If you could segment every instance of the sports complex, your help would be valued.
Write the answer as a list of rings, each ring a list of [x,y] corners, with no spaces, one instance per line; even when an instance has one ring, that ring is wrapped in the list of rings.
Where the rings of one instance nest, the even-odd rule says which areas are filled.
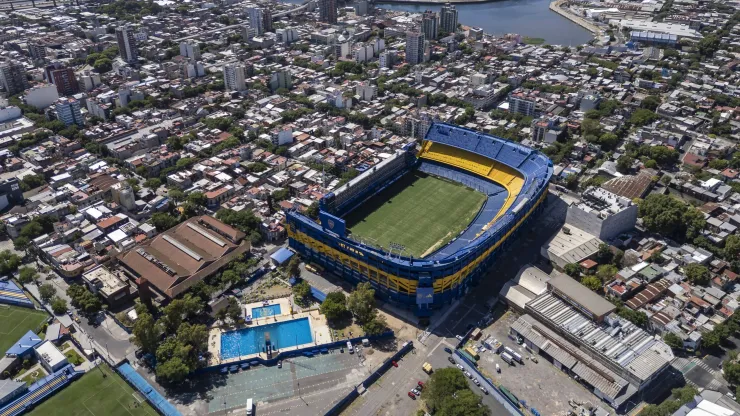
[[[309,262],[315,263],[353,283],[370,281],[380,298],[414,310],[418,316],[429,316],[433,310],[464,295],[477,280],[481,278],[516,235],[542,207],[553,170],[552,162],[542,153],[517,143],[450,124],[433,122],[419,148],[411,143],[320,200],[320,223],[294,210],[287,212],[289,244]]]

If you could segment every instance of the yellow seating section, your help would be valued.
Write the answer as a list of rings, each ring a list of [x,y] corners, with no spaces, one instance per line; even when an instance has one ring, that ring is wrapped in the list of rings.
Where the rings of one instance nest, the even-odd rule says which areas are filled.
[[[418,157],[435,161],[459,168],[487,178],[503,186],[508,192],[507,199],[495,217],[481,229],[481,233],[491,227],[495,221],[509,209],[521,190],[524,183],[524,179],[521,173],[510,167],[481,155],[447,145],[440,143],[424,141]]]
[[[49,390],[53,389],[67,379],[67,375],[63,375],[52,380],[48,383],[39,388],[19,402],[4,411],[0,416],[8,416],[15,413],[17,411],[49,391]]]

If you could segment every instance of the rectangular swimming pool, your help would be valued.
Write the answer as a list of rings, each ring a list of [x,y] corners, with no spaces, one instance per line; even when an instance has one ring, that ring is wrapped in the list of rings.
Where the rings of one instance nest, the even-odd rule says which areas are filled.
[[[221,334],[221,359],[227,359],[262,352],[266,345],[266,340],[269,340],[274,349],[280,349],[292,347],[313,342],[313,338],[309,321],[307,317],[299,319],[246,328]]]
[[[252,318],[259,318],[280,315],[281,313],[281,309],[280,304],[274,304],[266,306],[252,308],[251,311]]]

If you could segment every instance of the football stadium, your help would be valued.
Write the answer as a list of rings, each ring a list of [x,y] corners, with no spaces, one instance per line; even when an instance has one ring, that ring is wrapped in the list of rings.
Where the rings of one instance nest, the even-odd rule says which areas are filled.
[[[432,311],[464,295],[487,271],[517,234],[542,208],[553,169],[552,162],[542,153],[517,143],[450,124],[433,122],[419,148],[413,142],[321,199],[319,223],[294,210],[287,212],[289,244],[309,262],[314,263],[353,283],[370,281],[380,298],[414,310],[417,316],[430,316]]]

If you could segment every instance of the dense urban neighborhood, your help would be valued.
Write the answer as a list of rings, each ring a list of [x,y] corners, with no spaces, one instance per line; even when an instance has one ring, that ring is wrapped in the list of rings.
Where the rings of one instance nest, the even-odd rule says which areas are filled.
[[[436,415],[553,415],[740,416],[740,2],[728,0],[552,1],[550,11],[593,34],[587,45],[557,45],[523,33],[491,34],[459,17],[464,4],[429,1],[417,13],[366,0],[336,1],[12,0],[0,4],[0,415]]]

